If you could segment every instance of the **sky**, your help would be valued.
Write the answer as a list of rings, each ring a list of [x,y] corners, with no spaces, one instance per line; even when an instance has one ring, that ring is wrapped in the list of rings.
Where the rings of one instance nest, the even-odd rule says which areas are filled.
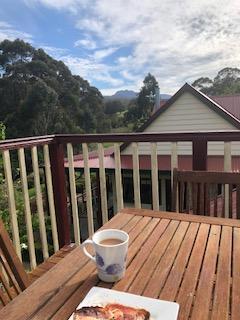
[[[159,83],[161,93],[172,94],[186,82],[190,83],[202,76],[214,77],[218,71],[225,67],[240,67],[240,0],[89,0],[1,0],[0,11],[0,40],[20,38],[29,42],[35,47],[41,47],[49,54],[67,64],[73,74],[78,74],[95,86],[105,95],[110,95],[119,90],[125,89],[139,91],[142,85],[142,81],[148,72],[152,73]]]

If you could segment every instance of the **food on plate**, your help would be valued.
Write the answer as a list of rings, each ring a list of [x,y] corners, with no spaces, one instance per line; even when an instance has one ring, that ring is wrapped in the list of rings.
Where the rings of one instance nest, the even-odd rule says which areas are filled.
[[[110,314],[105,308],[99,307],[83,307],[75,311],[73,319],[76,320],[86,320],[103,319],[110,319]]]
[[[139,309],[122,305],[115,303],[111,303],[113,304],[108,304],[104,307],[98,307],[100,306],[92,307],[83,307],[75,311],[73,320],[96,320],[94,319],[103,320],[148,320],[150,316],[149,312],[143,309]]]

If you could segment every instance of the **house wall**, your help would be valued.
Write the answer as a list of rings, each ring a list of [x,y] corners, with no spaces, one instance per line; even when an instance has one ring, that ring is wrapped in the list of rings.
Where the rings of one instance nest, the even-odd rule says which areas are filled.
[[[228,130],[239,130],[234,126],[190,93],[185,93],[179,98],[164,112],[149,125],[143,132],[162,132],[164,133],[178,131],[178,132],[195,131],[205,131]],[[223,155],[223,142],[208,142],[208,155]],[[178,144],[178,154],[183,155],[192,155],[192,147],[190,142],[183,142]],[[158,154],[163,154],[167,155],[171,154],[171,143],[158,143]],[[150,143],[139,143],[139,154],[150,154]],[[240,143],[236,142],[232,142],[232,155],[240,155]],[[127,148],[122,151],[122,154],[132,154],[132,149],[130,144]]]

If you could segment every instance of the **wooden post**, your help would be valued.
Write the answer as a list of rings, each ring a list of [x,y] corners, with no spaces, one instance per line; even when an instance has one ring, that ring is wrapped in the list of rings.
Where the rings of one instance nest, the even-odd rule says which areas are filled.
[[[159,211],[159,187],[158,168],[157,147],[157,143],[151,143],[151,171],[152,189],[152,204],[153,210]]]
[[[62,144],[55,143],[49,145],[50,157],[52,176],[53,187],[55,207],[56,211],[57,224],[59,244],[60,248],[66,245],[70,244],[71,240],[70,239],[70,225],[67,208],[67,197],[65,176],[64,159],[64,150]]]
[[[192,164],[193,170],[204,171],[208,170],[207,169],[207,140],[200,139],[198,140],[193,140],[192,147],[192,154],[193,152],[192,160]]]
[[[231,142],[224,142],[224,171],[227,172],[231,172],[232,168],[231,147]],[[232,203],[229,203],[229,184],[224,184],[224,216],[225,218],[229,218],[229,205],[232,206]]]
[[[98,168],[96,171],[96,176],[97,192],[98,205],[97,208],[97,221],[99,229],[103,224],[102,213],[101,197],[100,186],[100,176]]]

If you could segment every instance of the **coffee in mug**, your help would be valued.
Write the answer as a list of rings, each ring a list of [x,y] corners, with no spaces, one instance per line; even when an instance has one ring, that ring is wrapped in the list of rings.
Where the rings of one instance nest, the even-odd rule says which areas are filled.
[[[103,245],[117,245],[123,242],[122,240],[114,238],[109,238],[111,239],[106,239],[101,241],[100,244]]]
[[[108,282],[115,282],[119,280],[124,276],[126,267],[127,252],[128,248],[129,237],[127,233],[121,230],[115,229],[108,229],[99,231],[94,234],[91,240],[86,240],[82,245],[84,253],[92,260],[96,263],[99,278],[103,281]],[[85,246],[89,243],[92,244],[94,248],[95,252],[95,256],[93,256],[87,251]]]

